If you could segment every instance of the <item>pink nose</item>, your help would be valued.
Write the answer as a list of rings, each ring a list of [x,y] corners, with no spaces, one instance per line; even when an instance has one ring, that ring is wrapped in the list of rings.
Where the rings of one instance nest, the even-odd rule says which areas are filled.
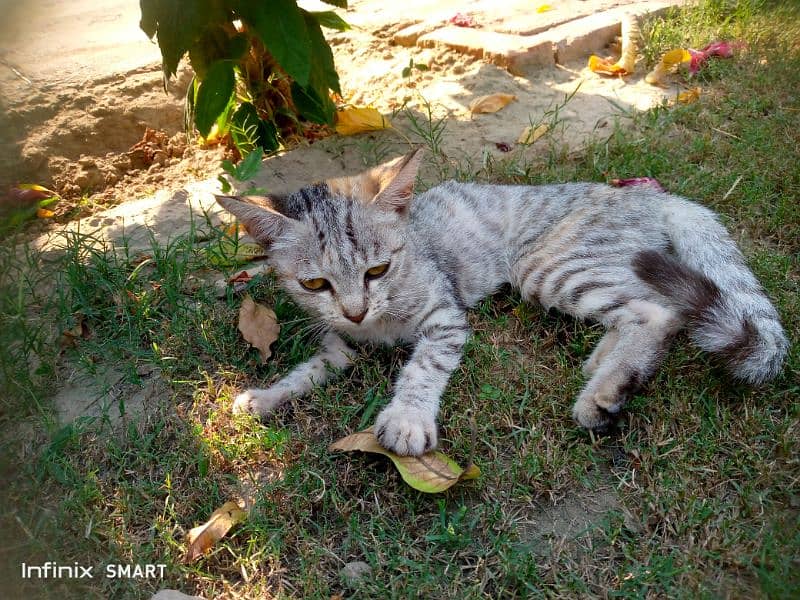
[[[352,322],[357,323],[362,322],[364,318],[367,313],[367,309],[359,314],[353,315],[346,313],[348,312],[343,312],[343,316]]]

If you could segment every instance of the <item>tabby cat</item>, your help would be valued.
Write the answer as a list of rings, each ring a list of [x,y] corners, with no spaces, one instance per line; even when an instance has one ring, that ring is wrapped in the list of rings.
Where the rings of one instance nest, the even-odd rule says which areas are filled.
[[[267,389],[251,389],[236,396],[233,410],[265,416],[291,398],[305,394],[354,362],[354,352],[345,340],[413,344],[413,354],[396,379],[392,399],[375,420],[375,432],[383,446],[401,455],[418,455],[436,447],[438,404],[469,335],[466,310],[507,282],[520,291],[524,299],[602,324],[607,331],[582,367],[588,380],[571,410],[576,422],[589,429],[608,427],[632,393],[649,379],[661,363],[676,332],[686,326],[698,347],[722,356],[735,377],[756,385],[777,375],[789,346],[777,313],[714,212],[688,200],[646,187],[615,188],[593,183],[522,186],[445,182],[414,198],[411,193],[423,153],[417,151],[356,176],[338,178],[311,185],[291,195],[262,198],[218,197],[219,204],[239,218],[251,235],[265,247],[279,281],[297,303],[328,326],[319,353]]]

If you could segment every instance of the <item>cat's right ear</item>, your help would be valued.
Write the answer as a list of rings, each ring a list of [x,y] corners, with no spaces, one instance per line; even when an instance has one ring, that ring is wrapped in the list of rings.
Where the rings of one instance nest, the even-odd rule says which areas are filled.
[[[270,199],[266,197],[247,196],[241,197],[215,195],[216,201],[226,210],[236,216],[251,236],[267,249],[285,230],[289,224],[289,218],[275,210]]]

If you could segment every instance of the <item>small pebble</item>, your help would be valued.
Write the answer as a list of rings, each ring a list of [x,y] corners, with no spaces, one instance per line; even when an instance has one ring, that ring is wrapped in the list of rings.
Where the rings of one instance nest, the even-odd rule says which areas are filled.
[[[372,568],[365,562],[361,561],[347,562],[339,573],[344,582],[349,585],[353,585],[372,574]]]

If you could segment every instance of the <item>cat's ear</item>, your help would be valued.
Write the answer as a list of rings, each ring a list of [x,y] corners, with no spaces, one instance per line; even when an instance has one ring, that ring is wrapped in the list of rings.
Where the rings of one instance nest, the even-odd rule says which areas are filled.
[[[371,201],[373,205],[405,215],[407,212],[413,197],[413,189],[422,159],[423,150],[419,148],[411,153],[382,165],[373,170],[379,181],[377,192]]]
[[[269,247],[288,227],[290,219],[276,210],[268,197],[248,196],[239,197],[215,195],[217,202],[226,210],[236,216],[250,235],[265,247]]]

